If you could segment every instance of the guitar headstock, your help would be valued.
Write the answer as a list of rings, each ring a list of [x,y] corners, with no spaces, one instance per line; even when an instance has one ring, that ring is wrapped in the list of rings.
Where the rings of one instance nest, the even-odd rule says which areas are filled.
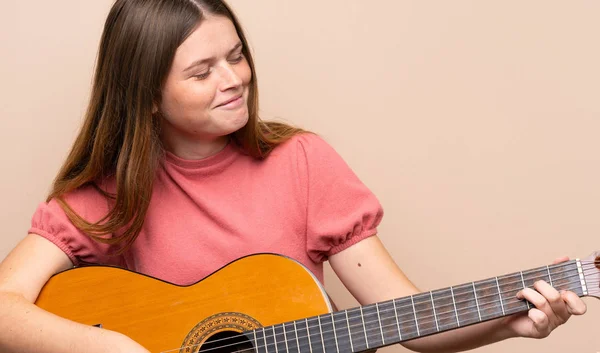
[[[581,260],[581,264],[583,271],[585,281],[587,286],[588,296],[592,296],[600,299],[600,251],[596,251],[586,258]]]

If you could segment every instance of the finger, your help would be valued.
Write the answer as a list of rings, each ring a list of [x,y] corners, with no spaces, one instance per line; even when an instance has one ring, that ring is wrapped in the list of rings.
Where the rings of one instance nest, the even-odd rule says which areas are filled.
[[[527,300],[535,306],[539,311],[543,312],[545,316],[555,318],[552,322],[556,321],[556,326],[560,324],[559,319],[556,319],[556,315],[553,310],[548,301],[543,295],[539,293],[535,290],[531,288],[526,288],[516,294],[518,298]]]
[[[584,314],[587,310],[587,305],[583,301],[578,295],[571,291],[562,291],[561,296],[562,300],[566,303],[567,309],[571,314],[576,315],[580,315]]]
[[[553,262],[553,264],[558,264],[564,262],[569,261],[569,257],[567,256],[561,256],[563,257],[556,258]]]
[[[540,280],[535,282],[534,285],[535,290],[543,296],[553,312],[546,311],[544,310],[546,314],[550,316],[550,321],[555,323],[557,326],[567,321],[570,316],[570,313],[565,302],[562,298],[560,293],[554,288],[544,281]],[[553,319],[552,315],[556,316]]]
[[[524,289],[518,292],[516,296],[518,297],[516,298],[523,300],[523,299],[527,300],[539,309],[544,306],[548,304],[545,298],[539,293],[533,289],[531,288],[524,288]]]
[[[534,308],[529,310],[528,317],[532,320],[534,328],[538,333],[544,337],[548,335],[551,330],[549,328],[549,320],[546,314],[540,310]]]

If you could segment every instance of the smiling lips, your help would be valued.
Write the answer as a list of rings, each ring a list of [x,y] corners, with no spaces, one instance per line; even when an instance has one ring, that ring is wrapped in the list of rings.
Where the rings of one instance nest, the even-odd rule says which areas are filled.
[[[243,95],[241,94],[239,95],[234,97],[228,100],[227,100],[223,103],[220,104],[215,108],[232,109],[239,107],[243,102]]]

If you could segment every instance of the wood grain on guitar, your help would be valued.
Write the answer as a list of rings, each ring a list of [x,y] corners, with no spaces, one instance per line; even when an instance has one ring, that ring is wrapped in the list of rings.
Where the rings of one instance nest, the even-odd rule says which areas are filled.
[[[532,304],[516,298],[516,293],[525,287],[532,287],[535,281],[543,279],[558,289],[571,290],[579,295],[600,297],[600,251],[587,258],[533,269],[346,310],[333,312],[331,303],[319,282],[304,266],[286,257],[270,254],[253,255],[237,260],[194,285],[180,286],[122,269],[100,266],[82,267],[60,273],[51,278],[38,297],[37,305],[60,316],[88,325],[96,325],[125,334],[153,352],[219,353],[224,352],[298,352],[303,353],[362,352],[528,310]]]

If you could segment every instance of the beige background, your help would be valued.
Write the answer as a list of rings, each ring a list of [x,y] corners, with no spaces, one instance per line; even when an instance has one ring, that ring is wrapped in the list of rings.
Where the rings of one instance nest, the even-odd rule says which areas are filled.
[[[600,65],[600,1],[511,1],[303,0],[230,0],[247,29],[257,60],[264,118],[280,117],[322,134],[334,146],[366,184],[377,194],[387,211],[379,233],[395,259],[420,288],[428,290],[547,264],[558,256],[584,257],[599,247],[600,152]],[[1,0],[0,5],[1,52],[0,61],[0,151],[4,170],[0,177],[2,200],[0,212],[4,225],[0,245],[0,259],[25,235],[33,209],[44,197],[80,123],[86,103],[98,40],[111,0],[77,0],[31,1]],[[596,299],[587,299],[589,314],[573,319],[544,340],[513,340],[482,348],[477,352],[600,352],[600,339],[594,319],[600,316],[600,306]],[[328,271],[328,289],[341,307],[355,304],[333,275]],[[385,352],[405,351],[400,347],[392,347]]]

